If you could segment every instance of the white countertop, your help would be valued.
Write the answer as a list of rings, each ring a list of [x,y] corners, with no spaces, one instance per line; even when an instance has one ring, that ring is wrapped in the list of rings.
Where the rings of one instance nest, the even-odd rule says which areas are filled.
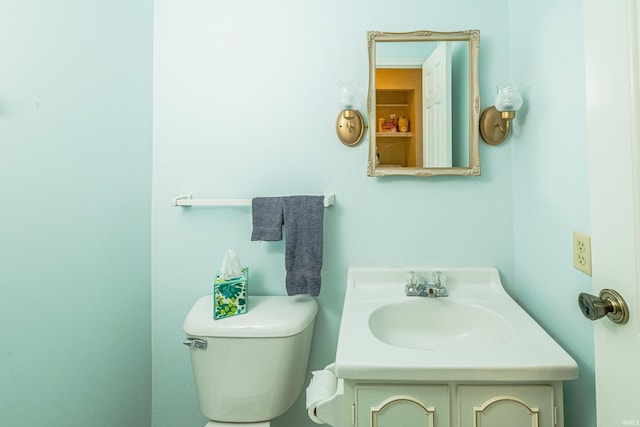
[[[399,381],[559,381],[575,379],[578,375],[577,363],[504,291],[497,270],[491,267],[471,268],[434,268],[426,267],[382,268],[350,267],[337,349],[335,371],[338,378],[362,380]],[[441,308],[452,307],[450,323],[472,322],[476,337],[472,337],[467,347],[458,344],[449,348],[443,345],[419,349],[387,344],[374,336],[369,325],[371,314],[382,306],[399,303],[399,307],[408,307],[409,300],[411,309],[428,310],[441,304],[437,321],[424,322],[419,328],[446,328],[448,311]],[[445,298],[407,297],[405,293],[406,273],[411,270],[427,274],[436,270],[445,273],[449,295]],[[504,321],[510,337],[496,344],[491,338],[491,326],[483,330],[482,321],[467,313],[478,312],[476,309],[487,310]],[[464,310],[465,305],[474,309]],[[396,315],[403,316],[402,309]]]

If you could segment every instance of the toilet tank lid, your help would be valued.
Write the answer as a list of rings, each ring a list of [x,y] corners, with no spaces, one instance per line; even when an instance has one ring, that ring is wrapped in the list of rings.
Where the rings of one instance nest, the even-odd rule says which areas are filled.
[[[213,320],[213,295],[207,295],[198,299],[192,307],[184,321],[183,328],[186,333],[193,336],[210,337],[284,337],[294,335],[302,331],[314,321],[318,308],[315,299],[307,295],[285,296],[248,296],[248,313],[223,319]]]

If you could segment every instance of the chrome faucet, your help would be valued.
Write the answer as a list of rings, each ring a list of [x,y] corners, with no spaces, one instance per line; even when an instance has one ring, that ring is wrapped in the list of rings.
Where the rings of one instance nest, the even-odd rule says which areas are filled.
[[[433,272],[431,276],[431,280],[426,282],[421,282],[419,274],[413,271],[412,271],[407,274],[407,282],[405,285],[405,294],[408,296],[418,296],[434,298],[437,297],[448,297],[448,292],[446,288],[446,280],[444,274],[441,272]]]

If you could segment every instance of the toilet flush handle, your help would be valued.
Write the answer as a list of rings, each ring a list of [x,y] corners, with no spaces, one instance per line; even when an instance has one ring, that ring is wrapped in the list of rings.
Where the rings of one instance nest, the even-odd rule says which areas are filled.
[[[207,345],[207,341],[197,338],[187,338],[183,343],[184,345],[195,348],[202,349],[206,349]]]

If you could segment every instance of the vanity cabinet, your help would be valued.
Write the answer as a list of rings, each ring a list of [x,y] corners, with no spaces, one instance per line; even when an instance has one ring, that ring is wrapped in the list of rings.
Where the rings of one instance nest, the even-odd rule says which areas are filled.
[[[393,427],[397,426],[444,427],[450,427],[449,410],[449,388],[445,385],[432,385],[428,386],[414,385],[368,385],[356,387],[356,427]]]
[[[526,386],[483,386],[460,386],[458,393],[460,412],[460,426],[523,427],[555,427],[555,409],[553,387],[546,385],[536,386],[532,385]]]
[[[558,402],[556,390],[562,385],[544,384],[519,385],[505,384],[417,384],[413,385],[401,384],[359,384],[355,386],[353,424],[357,427],[468,427],[563,427],[562,419],[557,423],[557,412],[562,413],[561,388]]]

